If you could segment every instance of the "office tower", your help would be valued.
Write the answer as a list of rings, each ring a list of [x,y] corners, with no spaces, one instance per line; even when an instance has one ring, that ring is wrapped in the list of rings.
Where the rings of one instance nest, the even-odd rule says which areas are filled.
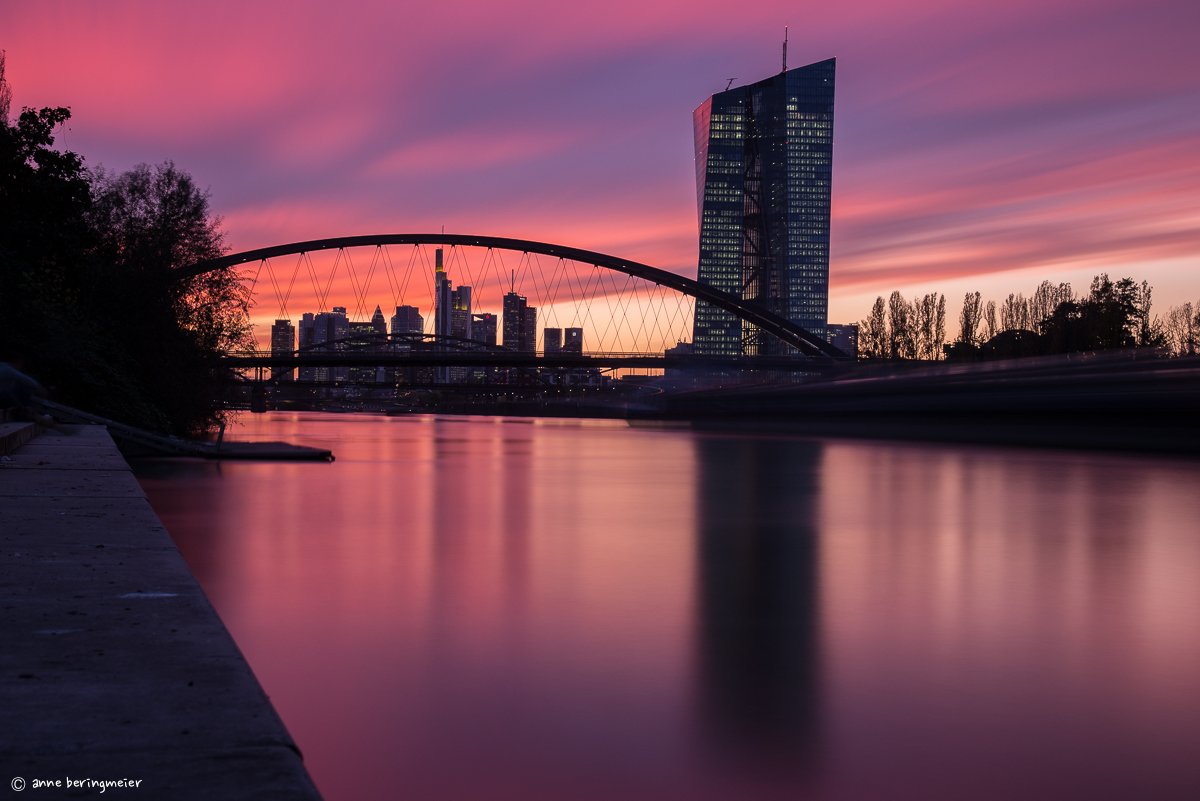
[[[451,291],[451,307],[450,311],[451,329],[451,336],[462,339],[471,339],[472,318],[471,309],[471,286],[461,286]]]
[[[434,345],[435,350],[442,351],[448,349],[442,338],[451,336],[451,319],[452,297],[451,283],[444,269],[443,256],[443,248],[436,248],[435,255],[434,308],[434,333],[438,338]],[[440,384],[450,380],[449,367],[438,367],[436,371],[437,380]]]
[[[544,343],[543,348],[545,354],[560,353],[562,350],[562,328],[555,328],[547,327],[543,329],[543,335]]]
[[[314,344],[314,315],[310,313],[304,313],[299,322],[298,339],[298,351],[311,351]],[[299,380],[303,382],[310,382],[315,380],[315,368],[309,366],[299,368]]]
[[[420,342],[420,336],[399,337],[404,334],[419,335],[424,332],[424,319],[416,306],[403,305],[395,307],[395,313],[390,319],[390,333],[394,339],[390,347],[397,352],[407,352],[413,350],[415,342]],[[397,383],[414,380],[413,368],[397,367],[389,372],[388,376],[389,380]]]
[[[435,250],[434,315],[434,335],[447,337],[451,335],[451,283],[444,269],[442,247]]]
[[[296,330],[289,319],[276,319],[271,329],[271,350],[272,356],[281,356],[290,357],[295,350]],[[293,381],[294,370],[275,367],[272,371],[272,377],[280,380]]]
[[[523,325],[520,334],[520,350],[526,352],[536,352],[537,348],[537,330],[536,326],[537,318],[537,311],[536,307],[526,306],[524,312]]]
[[[700,239],[698,281],[761,306],[823,338],[826,334],[829,261],[829,233],[835,62],[834,58],[777,74],[753,84],[714,94],[693,112]],[[792,351],[760,329],[702,301],[697,301],[693,335],[696,353],[710,355],[766,354]]]
[[[347,340],[349,336],[349,322],[345,307],[334,307],[331,313],[318,313],[314,319],[313,345],[315,350],[326,352],[344,351],[347,346]],[[348,369],[344,367],[317,367],[315,371],[315,380],[323,382],[346,382],[349,376]]]
[[[370,322],[348,322],[348,333],[351,338],[346,350],[353,352],[380,352],[386,350],[387,344],[386,338],[387,328],[381,309],[378,305]],[[384,378],[382,367],[374,366],[355,367],[348,367],[348,378],[353,383],[369,383],[382,382]]]
[[[562,347],[562,352],[567,353],[582,354],[583,350],[583,329],[578,327],[564,329],[564,341]]]
[[[394,336],[402,334],[421,334],[424,329],[424,320],[417,307],[405,305],[396,307],[395,313],[390,319],[390,333]]]
[[[826,341],[836,347],[849,356],[858,357],[858,324],[827,324]]]
[[[526,298],[511,291],[504,296],[502,309],[503,347],[512,350],[521,350],[522,332],[525,326],[527,302]]]
[[[490,346],[497,346],[497,319],[494,314],[486,313],[472,314],[471,340]]]

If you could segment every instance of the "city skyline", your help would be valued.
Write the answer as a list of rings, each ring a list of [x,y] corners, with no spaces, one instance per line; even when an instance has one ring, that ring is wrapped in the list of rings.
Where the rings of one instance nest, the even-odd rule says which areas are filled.
[[[697,264],[689,114],[704,97],[777,70],[786,6],[767,4],[732,22],[696,9],[618,7],[628,22],[613,26],[610,11],[522,6],[504,13],[465,4],[403,16],[410,44],[396,49],[384,41],[400,20],[383,6],[361,5],[332,26],[318,13],[279,13],[220,4],[173,7],[169,13],[133,2],[96,10],[50,3],[11,9],[4,42],[16,106],[70,105],[75,115],[59,142],[111,170],[171,158],[209,188],[234,250],[330,234],[387,230],[467,230],[568,242],[693,275]],[[995,297],[1046,278],[1081,285],[1097,272],[1146,277],[1162,307],[1194,299],[1195,226],[1200,58],[1187,41],[1200,13],[1191,3],[1158,3],[1150,15],[1138,4],[1057,3],[992,7],[928,5],[902,10],[873,2],[813,11],[806,26],[791,25],[792,62],[838,57],[841,66],[831,245],[830,320],[859,320],[877,293],[943,290],[953,305],[967,287]],[[470,58],[430,60],[426,48],[450,43]],[[463,71],[487,63],[483,80],[463,81]]]

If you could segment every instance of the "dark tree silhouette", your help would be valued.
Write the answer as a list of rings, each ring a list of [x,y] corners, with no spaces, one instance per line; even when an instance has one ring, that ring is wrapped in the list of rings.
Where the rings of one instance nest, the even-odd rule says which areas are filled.
[[[140,166],[120,176],[87,171],[79,155],[53,149],[53,129],[70,119],[69,109],[24,110],[15,125],[0,124],[0,358],[22,355],[28,370],[68,403],[129,423],[175,434],[195,434],[219,420],[223,374],[217,363],[218,354],[248,344],[247,294],[231,270],[220,271],[178,282],[173,270],[196,259],[214,257],[224,252],[218,221],[209,214],[207,195],[170,162],[154,167]]]

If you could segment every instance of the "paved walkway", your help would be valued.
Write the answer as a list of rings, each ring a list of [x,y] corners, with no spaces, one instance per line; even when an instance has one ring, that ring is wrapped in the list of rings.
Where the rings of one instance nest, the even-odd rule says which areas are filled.
[[[224,626],[198,586],[106,430],[98,426],[67,426],[42,434],[0,462],[0,783],[8,785],[20,777],[31,791],[35,780],[62,781],[62,788],[36,789],[36,798],[101,794],[98,786],[66,788],[66,780],[141,781],[137,787],[108,786],[103,798],[180,799],[319,799],[294,744]]]

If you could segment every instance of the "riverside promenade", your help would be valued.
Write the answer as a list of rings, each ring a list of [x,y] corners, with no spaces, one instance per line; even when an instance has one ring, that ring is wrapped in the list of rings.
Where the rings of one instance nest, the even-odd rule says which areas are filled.
[[[0,784],[37,798],[101,796],[100,782],[110,782],[101,798],[162,799],[320,799],[296,747],[239,650],[191,574],[104,426],[59,426],[10,451],[0,462],[0,687]],[[61,786],[38,787],[34,782],[61,782]]]

